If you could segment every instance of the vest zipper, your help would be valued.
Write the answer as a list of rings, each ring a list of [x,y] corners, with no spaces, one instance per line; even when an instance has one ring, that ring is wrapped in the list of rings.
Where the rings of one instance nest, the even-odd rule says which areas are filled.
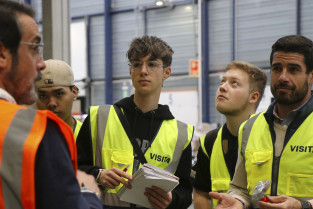
[[[278,177],[279,170],[280,156],[275,157],[274,155],[274,160],[272,170],[272,174],[271,191],[271,196],[275,196],[277,195],[277,191]],[[274,154],[275,155],[275,151]]]
[[[289,133],[288,129],[289,131],[290,123],[287,129],[284,140],[284,142],[282,150],[279,156],[275,156],[275,143],[273,143],[273,159],[272,174],[271,192],[271,196],[277,196],[278,179],[279,177],[279,169],[280,159],[284,150],[289,140],[292,136],[292,134],[289,138],[288,136],[291,135],[287,133]],[[274,130],[275,136],[275,142],[276,140],[276,134]],[[287,136],[288,137],[288,140],[287,140]],[[287,141],[287,143],[285,142]]]

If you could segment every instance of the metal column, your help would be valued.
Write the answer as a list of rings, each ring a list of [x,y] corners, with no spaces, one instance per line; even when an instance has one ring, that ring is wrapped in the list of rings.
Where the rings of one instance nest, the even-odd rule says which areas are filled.
[[[297,26],[296,24],[297,29],[296,34],[301,35],[301,0],[297,0],[297,5],[296,9],[297,7],[296,15],[297,13],[297,18],[296,22]]]
[[[210,118],[209,107],[210,109],[209,100],[209,88],[210,90],[209,83],[209,29],[208,4],[208,0],[202,0],[201,3],[201,26],[200,24],[201,30],[201,45],[198,47],[201,47],[201,51],[202,55],[200,58],[201,64],[201,83],[202,109],[202,121],[205,122],[210,122]]]
[[[237,37],[236,22],[237,24],[236,17],[236,0],[233,0],[232,5],[232,60],[236,60],[236,49]]]
[[[112,84],[113,76],[113,68],[112,47],[112,23],[111,4],[111,0],[104,0],[104,6],[105,4],[104,12],[105,10],[104,16],[105,32],[104,30],[105,36],[105,86],[105,103],[108,104],[112,104],[113,102],[113,82]]]
[[[42,18],[43,30],[43,37],[45,46],[44,49],[44,59],[57,59],[62,60],[70,64],[70,25],[69,4],[69,0],[45,0],[45,2],[42,6],[43,20]]]

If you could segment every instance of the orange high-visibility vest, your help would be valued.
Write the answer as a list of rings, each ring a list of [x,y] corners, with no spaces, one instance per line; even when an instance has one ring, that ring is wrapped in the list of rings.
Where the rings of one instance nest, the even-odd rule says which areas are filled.
[[[27,109],[22,106],[12,104],[4,100],[0,100],[0,185],[0,208],[3,209],[13,208],[18,209],[35,209],[36,202],[35,199],[35,162],[37,150],[45,133],[47,124],[47,119],[50,119],[56,123],[65,137],[70,152],[73,168],[76,174],[77,168],[77,159],[76,146],[74,140],[72,131],[69,126],[50,111],[39,111],[31,109]]]

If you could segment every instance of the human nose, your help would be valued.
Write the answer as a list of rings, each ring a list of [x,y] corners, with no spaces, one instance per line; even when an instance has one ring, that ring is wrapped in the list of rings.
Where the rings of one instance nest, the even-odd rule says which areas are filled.
[[[42,56],[40,54],[37,60],[36,67],[38,72],[39,71],[44,70],[46,67],[46,65],[44,61]]]
[[[219,91],[223,92],[227,91],[227,82],[222,82],[224,83],[221,83],[218,89],[219,89]]]
[[[140,70],[141,73],[143,73],[147,74],[149,72],[148,65],[145,61],[144,63],[143,61],[142,66]]]
[[[280,82],[287,82],[289,79],[288,73],[286,69],[283,69],[280,74],[278,79],[279,79]]]
[[[57,105],[57,100],[53,97],[49,97],[48,104],[48,109],[53,110]]]

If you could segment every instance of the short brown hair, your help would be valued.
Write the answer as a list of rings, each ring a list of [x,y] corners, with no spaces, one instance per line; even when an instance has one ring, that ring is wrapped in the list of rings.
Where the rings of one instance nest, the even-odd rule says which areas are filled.
[[[8,0],[0,0],[0,42],[2,42],[5,47],[9,49],[12,54],[16,54],[23,32],[18,20],[17,15],[20,14],[25,14],[33,18],[35,13],[33,9],[29,6],[24,4]]]
[[[272,49],[270,57],[270,65],[272,66],[274,52],[280,51],[288,53],[298,53],[304,56],[304,60],[307,70],[306,68],[306,73],[309,74],[313,69],[313,44],[312,40],[311,40],[306,37],[299,35],[289,35],[278,39],[272,46]]]
[[[35,17],[35,13],[31,6],[30,6],[26,4],[21,3],[9,0],[0,0],[0,7],[6,8],[7,9],[11,11],[16,14],[19,13],[27,15],[33,18]]]
[[[174,52],[173,50],[166,42],[155,36],[148,36],[147,35],[133,39],[127,52],[126,55],[129,61],[138,61],[139,59],[144,57],[148,55],[151,55],[151,60],[160,59],[163,61],[163,65],[166,67],[170,66],[172,62],[172,56]]]
[[[231,69],[237,69],[241,70],[245,72],[249,75],[249,90],[251,93],[254,92],[259,92],[260,94],[260,96],[256,104],[256,108],[257,108],[261,100],[264,93],[264,90],[267,83],[267,77],[263,70],[258,67],[247,62],[239,61],[232,61],[227,65],[226,70],[227,71]]]

